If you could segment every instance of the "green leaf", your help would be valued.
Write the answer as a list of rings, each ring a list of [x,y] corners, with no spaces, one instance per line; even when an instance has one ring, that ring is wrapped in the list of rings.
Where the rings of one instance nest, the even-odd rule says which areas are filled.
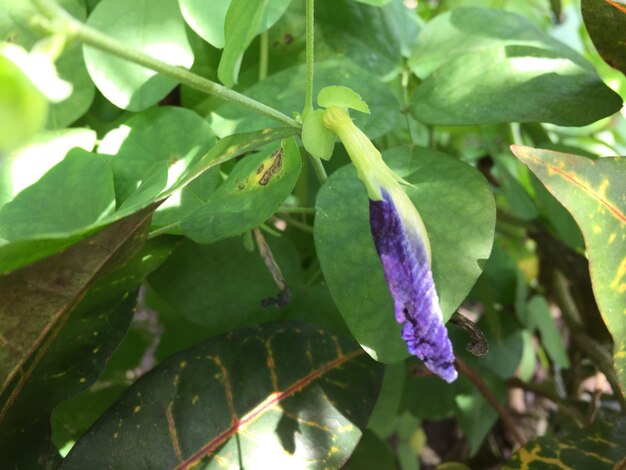
[[[51,236],[66,236],[77,230],[96,223],[113,212],[115,199],[112,173],[106,162],[98,156],[80,149],[71,150],[63,161],[56,165],[41,178],[36,185],[30,186],[17,195],[13,200],[0,209],[0,235],[8,240],[15,240]],[[67,196],[58,192],[64,191]]]
[[[48,114],[46,127],[52,129],[60,129],[74,122],[88,110],[93,100],[95,92],[95,87],[87,72],[80,42],[74,42],[66,45],[62,53],[55,63],[60,78],[70,83],[73,89],[72,94],[66,99],[57,103],[51,103]],[[30,49],[41,37],[33,31],[29,23],[30,19],[38,12],[31,2],[25,2],[21,0],[2,0],[2,11],[0,11],[0,41],[5,40],[20,45],[25,48]],[[86,20],[86,10],[83,0],[59,0],[59,4],[77,19]]]
[[[413,71],[424,80],[413,95],[411,111],[415,118],[427,124],[440,125],[464,125],[509,122],[549,122],[560,125],[577,126],[588,124],[614,113],[621,108],[621,99],[601,81],[587,61],[568,47],[551,38],[531,22],[517,15],[497,10],[474,8],[462,8],[438,16],[426,26],[420,35],[410,64]]]
[[[98,153],[112,155],[105,160],[110,162],[114,177],[117,205],[121,205],[136,191],[144,180],[165,169],[165,182],[154,195],[154,199],[163,190],[168,189],[175,185],[184,174],[205,155],[216,141],[205,120],[192,111],[178,107],[159,107],[136,114],[122,125],[108,133],[102,140],[98,148]]]
[[[152,241],[120,270],[109,273],[97,280],[77,306],[53,328],[51,336],[46,339],[42,347],[45,352],[41,358],[42,349],[38,353],[34,365],[30,365],[13,390],[15,392],[3,407],[0,420],[0,440],[3,444],[3,464],[16,468],[44,468],[43,460],[58,460],[58,453],[50,444],[50,416],[53,409],[61,400],[84,390],[96,380],[109,357],[126,334],[134,310],[138,286],[148,273],[157,267],[171,251],[173,245],[171,240],[158,239]],[[131,257],[138,247],[125,246],[126,253],[117,253],[119,263]],[[144,240],[141,234],[129,244],[142,244]],[[144,234],[148,226],[144,222],[141,229]],[[38,293],[39,300],[44,301],[44,293]]]
[[[584,22],[590,36],[599,53],[608,64],[626,74],[626,4],[617,1],[605,0],[582,0],[581,5]]]
[[[505,464],[504,468],[509,470],[520,469],[530,469],[551,468],[558,464],[561,468],[592,469],[603,470],[618,469],[626,456],[626,419],[621,417],[609,420],[599,419],[589,428],[561,436],[548,435],[532,440],[514,454],[511,460]]]
[[[532,22],[519,15],[497,9],[485,8],[458,8],[437,16],[426,24],[421,31],[414,49],[414,53],[409,61],[409,66],[418,77],[425,78],[439,68],[456,59],[473,54],[487,54],[491,51],[513,45],[552,50],[591,72],[593,68],[584,58],[562,43],[553,38]]]
[[[598,76],[555,51],[528,46],[508,45],[503,47],[463,56],[449,62],[436,70],[422,82],[412,97],[411,114],[420,121],[432,125],[456,125],[491,124],[505,122],[547,122],[564,126],[580,126],[592,123],[621,109],[622,99],[603,83]]]
[[[6,157],[0,164],[0,207],[11,200],[24,189],[38,181],[48,171],[62,160],[72,148],[79,147],[90,152],[95,146],[97,135],[93,130],[82,128],[74,128],[57,131],[45,131],[40,133],[25,145]]]
[[[423,219],[431,242],[433,274],[444,316],[448,319],[468,293],[481,272],[481,263],[489,257],[494,234],[495,210],[493,198],[485,180],[477,171],[445,154],[425,148],[399,147],[383,154],[392,168],[402,177],[414,186],[407,188],[407,192]],[[376,360],[388,363],[396,362],[407,357],[406,347],[401,339],[400,328],[394,319],[392,302],[374,246],[369,225],[368,200],[365,188],[357,177],[354,169],[350,166],[335,172],[321,189],[316,203],[315,242],[322,270],[334,300],[355,337]]]
[[[51,346],[64,325],[87,290],[102,273],[131,257],[143,244],[152,207],[116,223],[90,238],[69,248],[64,252],[0,278],[0,303],[3,307],[0,313],[0,394],[3,398],[0,413],[0,424],[6,416],[15,400],[23,390],[32,374]]]
[[[277,467],[340,468],[358,442],[379,389],[381,368],[372,363],[357,345],[306,325],[272,324],[236,332],[209,340],[171,358],[135,383],[74,447],[60,468],[65,469],[107,466],[120,467],[183,467],[200,463],[206,466],[224,464],[256,469],[270,462]]]
[[[459,426],[463,431],[469,445],[469,453],[472,457],[478,452],[485,438],[497,420],[499,416],[483,395],[467,378],[462,376],[458,384],[454,384],[454,410]],[[506,384],[490,371],[481,369],[479,373],[491,392],[500,403],[504,403],[508,397]]]
[[[201,37],[213,46],[217,48],[224,48],[225,41],[224,30],[228,10],[233,0],[211,0],[210,4],[203,0],[179,0],[180,7],[184,18],[188,25]],[[266,4],[263,9],[263,15],[260,21],[256,34],[262,33],[271,27],[284,13],[292,0],[265,0]]]
[[[361,114],[354,116],[354,120],[371,139],[382,135],[394,128],[400,115],[398,103],[385,84],[375,76],[348,61],[333,60],[315,64],[315,92],[328,85],[342,85],[350,87],[360,94],[369,104],[372,114]],[[268,105],[288,114],[302,107],[302,85],[305,81],[305,66],[298,66],[287,69],[275,74],[251,87],[244,92],[247,96],[261,101]],[[231,104],[225,104],[212,113],[212,129],[220,137],[237,132],[244,132],[277,125],[273,121]]]
[[[371,431],[366,430],[349,460],[343,468],[345,470],[368,470],[395,469],[394,455],[390,446]]]
[[[194,60],[191,48],[186,36],[185,26],[176,0],[134,0],[130,3],[125,0],[101,0],[89,16],[87,24],[124,43],[171,65],[189,68]],[[93,81],[105,97],[118,107],[133,111],[142,110],[158,102],[177,86],[177,82],[170,78],[158,75],[156,72],[85,45],[83,49],[87,68]]]
[[[227,181],[212,194],[207,201],[182,220],[181,229],[184,235],[199,243],[211,243],[215,241],[240,234],[259,225],[272,216],[289,195],[297,182],[301,168],[301,159],[298,147],[294,138],[283,140],[279,147],[272,146],[270,149],[242,159],[232,171]]]
[[[370,429],[380,437],[385,438],[392,434],[394,422],[399,410],[406,377],[406,366],[404,362],[400,362],[395,364],[386,365],[381,390],[378,399],[370,417],[368,424],[368,429]]]
[[[537,329],[541,335],[541,341],[551,359],[557,365],[563,368],[569,368],[570,364],[562,337],[556,326],[548,303],[544,297],[538,296],[534,296],[528,301],[526,309],[528,313],[529,329]]]
[[[224,26],[224,32],[225,44],[223,53],[218,68],[218,76],[221,82],[229,88],[236,84],[238,80],[239,71],[243,57],[245,51],[255,36],[260,24],[263,12],[268,0],[259,0],[251,2],[248,0],[231,0],[226,16]]]
[[[594,295],[605,323],[614,340],[613,358],[622,389],[626,390],[626,312],[624,308],[626,291],[626,203],[624,185],[626,178],[626,158],[602,158],[594,161],[580,156],[522,146],[512,146],[513,153],[530,168],[552,194],[572,215],[582,231],[585,241]]]
[[[14,149],[32,137],[44,125],[48,108],[47,100],[42,93],[13,60],[6,55],[7,47],[17,48],[18,46],[0,43],[0,156]]]
[[[271,321],[279,319],[282,314],[276,307],[261,308],[262,300],[276,295],[277,287],[257,250],[251,252],[246,250],[240,238],[232,238],[208,246],[200,245],[188,241],[182,242],[164,265],[150,277],[150,283],[159,297],[178,313],[197,324],[206,327],[209,333],[214,335],[254,325],[262,321]],[[301,275],[297,253],[286,238],[277,239],[268,238],[269,245],[290,289],[296,289],[301,283]]]
[[[254,150],[270,142],[292,135],[297,131],[293,128],[279,128],[271,130],[267,129],[252,133],[235,135],[222,139],[215,145],[190,168],[183,172],[175,185],[161,194],[158,200],[162,200],[172,195],[176,196],[178,191],[202,176],[204,172],[243,153]],[[77,232],[64,234],[61,238],[48,238],[22,240],[9,243],[0,239],[0,274],[12,271],[58,252],[82,239],[104,225],[119,220],[127,210],[112,213],[106,218],[92,225],[80,228]],[[84,200],[84,195],[78,195]],[[171,204],[175,204],[174,199]],[[75,195],[67,195],[71,197]]]

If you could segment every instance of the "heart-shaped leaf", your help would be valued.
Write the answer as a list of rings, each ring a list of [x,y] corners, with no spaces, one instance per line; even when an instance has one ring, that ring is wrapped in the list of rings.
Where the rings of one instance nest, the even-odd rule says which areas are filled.
[[[185,25],[176,0],[134,0],[130,2],[123,0],[102,0],[95,7],[88,19],[87,24],[109,35],[133,48],[137,48],[148,54],[171,65],[190,67],[195,60],[186,35]],[[93,81],[105,97],[118,107],[133,111],[139,111],[156,103],[167,95],[177,84],[175,80],[159,75],[153,71],[84,44],[83,48],[87,69]]]
[[[495,220],[495,204],[487,183],[477,171],[446,154],[423,148],[405,146],[383,153],[391,167],[403,178],[415,186],[405,188],[424,221],[432,247],[432,266],[434,278],[444,317],[449,318],[468,293],[482,270],[480,263],[489,257],[493,239]],[[314,232],[316,248],[324,276],[333,297],[351,331],[372,356],[381,361],[391,363],[404,359],[408,355],[393,313],[393,308],[381,265],[373,244],[369,222],[367,193],[354,169],[349,166],[334,172],[318,194]]]

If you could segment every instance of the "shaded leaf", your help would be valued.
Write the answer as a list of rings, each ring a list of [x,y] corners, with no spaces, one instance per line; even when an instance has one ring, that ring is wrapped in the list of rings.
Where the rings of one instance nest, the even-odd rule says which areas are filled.
[[[340,468],[358,442],[379,388],[381,371],[355,344],[306,325],[272,324],[233,333],[204,342],[167,360],[132,386],[112,408],[106,412],[73,449],[61,467],[67,469],[89,466],[172,467],[186,468],[199,462],[205,465],[230,464],[250,468],[262,466],[269,461],[276,466],[319,468]]]
[[[430,149],[402,146],[384,153],[392,169],[413,185],[405,189],[424,220],[432,248],[432,269],[444,317],[449,318],[467,294],[480,274],[482,261],[488,258],[493,239],[495,215],[493,198],[486,182],[477,171],[447,155]],[[319,192],[316,205],[315,242],[322,270],[334,300],[353,334],[372,356],[383,362],[396,362],[407,357],[406,347],[400,336],[400,327],[395,321],[391,299],[383,274],[382,266],[376,253],[370,232],[367,193],[352,166],[334,172]]]
[[[503,468],[509,469],[533,469],[550,468],[556,465],[569,468],[585,468],[597,470],[620,468],[620,464],[626,456],[626,421],[623,417],[609,420],[599,420],[593,425],[587,429],[562,436],[547,435],[531,441],[521,448]]]
[[[146,226],[154,206],[116,223],[90,238],[69,248],[64,252],[0,278],[0,363],[1,396],[14,397],[4,404],[0,417],[5,414],[13,399],[17,396],[56,334],[95,279],[117,262],[135,252],[144,243]]]
[[[585,241],[593,290],[600,311],[614,342],[613,356],[621,387],[626,390],[626,285],[626,191],[623,184],[626,179],[626,158],[602,158],[594,161],[580,156],[522,146],[512,146],[513,153],[530,168],[557,200],[562,203],[573,216],[583,233]]]
[[[150,277],[150,282],[156,293],[176,311],[195,323],[208,328],[208,332],[214,335],[250,326],[260,322],[280,319],[281,313],[276,307],[261,308],[262,299],[275,296],[278,289],[257,250],[252,252],[245,250],[241,238],[232,238],[208,246],[200,245],[188,241],[182,242],[165,264]],[[290,289],[295,289],[302,281],[297,253],[287,239],[268,238],[268,242]]]
[[[623,2],[611,0],[582,0],[581,5],[584,22],[586,27],[593,42],[601,56],[608,64],[626,74],[626,6]]]
[[[84,390],[92,384],[100,374],[107,360],[125,335],[135,307],[137,289],[142,279],[168,256],[173,246],[172,240],[159,239],[150,241],[144,249],[120,270],[108,274],[97,280],[73,311],[56,325],[39,352],[34,365],[30,365],[4,406],[0,420],[0,440],[3,446],[3,464],[15,468],[45,468],[44,461],[54,461],[57,453],[50,444],[50,415],[54,406],[64,399]],[[144,234],[147,227],[144,223]]]

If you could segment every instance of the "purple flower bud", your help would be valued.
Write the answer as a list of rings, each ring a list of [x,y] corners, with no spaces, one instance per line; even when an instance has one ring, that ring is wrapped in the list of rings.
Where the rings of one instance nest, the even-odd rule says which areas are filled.
[[[398,210],[397,203],[386,189],[382,187],[382,200],[370,200],[370,225],[376,248],[382,263],[386,280],[393,299],[396,320],[402,325],[402,337],[406,343],[408,351],[423,361],[428,369],[448,382],[454,381],[457,377],[457,372],[454,367],[454,356],[451,343],[448,337],[433,279],[428,257],[420,230],[416,229],[414,221],[404,219]]]

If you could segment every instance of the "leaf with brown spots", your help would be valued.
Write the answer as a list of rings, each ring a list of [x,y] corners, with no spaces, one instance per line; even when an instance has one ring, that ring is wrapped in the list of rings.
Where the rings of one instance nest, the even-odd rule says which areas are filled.
[[[593,160],[575,155],[521,146],[512,146],[513,153],[530,168],[557,200],[571,213],[583,233],[586,246],[594,295],[603,318],[614,340],[613,359],[622,389],[626,391],[626,158],[620,157]]]
[[[210,339],[172,357],[136,382],[94,425],[72,450],[60,468],[167,468],[188,469],[199,464],[201,468],[266,468],[269,461],[272,468],[303,468],[312,469],[341,468],[354,449],[365,427],[379,391],[383,367],[371,360],[355,342],[340,338],[307,324],[274,323],[229,333]]]
[[[582,0],[581,6],[585,25],[593,42],[602,58],[611,66],[626,74],[626,4],[619,0]]]

